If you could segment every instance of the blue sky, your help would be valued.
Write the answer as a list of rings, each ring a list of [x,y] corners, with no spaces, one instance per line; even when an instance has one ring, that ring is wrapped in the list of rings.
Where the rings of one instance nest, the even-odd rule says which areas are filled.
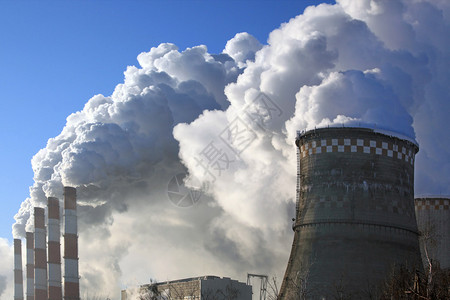
[[[301,13],[306,6],[324,1],[38,1],[0,1],[0,141],[0,180],[2,187],[0,218],[0,236],[12,240],[11,231],[14,215],[20,207],[20,203],[29,195],[28,187],[33,184],[33,174],[30,161],[34,154],[46,145],[48,139],[59,134],[69,114],[82,109],[87,100],[96,94],[110,95],[117,84],[123,82],[123,72],[128,65],[137,65],[136,56],[163,42],[172,42],[182,49],[201,44],[206,45],[210,53],[218,53],[222,51],[227,41],[237,33],[246,31],[255,36],[261,43],[265,43],[270,32],[284,22]]]

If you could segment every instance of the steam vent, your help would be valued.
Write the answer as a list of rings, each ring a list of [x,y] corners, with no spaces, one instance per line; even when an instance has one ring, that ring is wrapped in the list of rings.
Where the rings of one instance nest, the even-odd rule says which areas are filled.
[[[291,253],[280,292],[280,299],[297,299],[301,298],[314,299],[332,298],[340,290],[356,299],[366,299],[368,291],[385,279],[394,264],[402,264],[412,267],[421,267],[418,233],[414,210],[414,159],[419,147],[410,141],[369,129],[359,128],[325,128],[305,132],[297,136],[296,143],[298,149],[298,173],[296,218],[293,228],[295,232]]]

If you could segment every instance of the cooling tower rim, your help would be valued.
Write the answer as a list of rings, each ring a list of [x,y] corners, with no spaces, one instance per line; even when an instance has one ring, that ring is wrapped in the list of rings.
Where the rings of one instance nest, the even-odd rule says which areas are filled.
[[[317,133],[334,131],[351,130],[376,134],[400,140],[401,141],[405,141],[412,144],[416,149],[416,154],[419,149],[419,144],[415,139],[401,133],[389,130],[381,129],[376,129],[365,127],[355,127],[335,126],[333,127],[323,127],[306,130],[297,131],[296,142],[302,138]]]

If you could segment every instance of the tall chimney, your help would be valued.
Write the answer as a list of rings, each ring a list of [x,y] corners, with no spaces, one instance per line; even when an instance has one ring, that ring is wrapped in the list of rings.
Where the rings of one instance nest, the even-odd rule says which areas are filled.
[[[59,200],[53,197],[49,197],[48,200],[48,274],[49,278],[48,283],[48,300],[62,300],[61,270],[60,234],[60,221]]]
[[[14,282],[15,286],[14,291],[14,299],[17,300],[23,300],[23,283],[22,262],[22,257],[21,240],[19,239],[14,239]]]
[[[26,264],[26,274],[27,278],[26,299],[29,300],[34,300],[34,245],[34,234],[31,232],[26,232],[26,249],[27,247],[26,256],[27,261]]]
[[[78,255],[78,246],[77,223],[77,217],[76,210],[77,206],[76,201],[76,189],[72,187],[64,187],[64,201],[65,217],[64,250],[64,300],[80,300],[79,291]]]
[[[35,260],[35,300],[47,300],[48,296],[47,289],[47,266],[46,243],[45,214],[44,208],[42,208],[34,207],[35,239],[35,250],[34,248]]]

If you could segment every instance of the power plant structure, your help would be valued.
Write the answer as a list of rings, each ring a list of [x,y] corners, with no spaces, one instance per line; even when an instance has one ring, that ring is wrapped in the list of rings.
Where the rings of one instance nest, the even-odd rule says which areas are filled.
[[[26,232],[26,275],[27,279],[26,284],[26,300],[80,300],[79,286],[78,251],[77,212],[76,189],[71,187],[64,187],[64,216],[65,222],[64,231],[64,296],[62,292],[61,259],[60,239],[61,235],[60,222],[60,207],[58,198],[49,197],[47,209],[48,213],[47,224],[47,229],[45,224],[45,208],[34,207],[34,232]],[[15,286],[14,299],[23,300],[23,277],[21,251],[21,239],[14,239],[14,246],[15,255],[14,262]],[[47,238],[47,231],[48,229],[48,241]]]
[[[26,299],[29,300],[34,300],[34,245],[34,234],[31,232],[26,232],[26,275],[27,279],[26,284]]]
[[[204,276],[182,279],[142,285],[137,290],[133,289],[125,290],[121,290],[121,300],[144,299],[164,299],[183,300],[188,299],[195,300],[205,300],[212,299],[223,300],[227,299],[242,300],[252,300],[252,286],[247,283],[237,281],[227,277],[221,277],[208,275]]]
[[[64,275],[64,300],[80,300],[79,283],[78,256],[78,240],[77,219],[76,206],[77,208],[76,197],[76,189],[72,187],[64,187],[64,217],[65,221],[64,232]]]
[[[298,133],[296,140],[298,151],[298,160],[296,218],[293,227],[295,232],[290,256],[279,296],[280,299],[328,299],[333,297],[333,291],[342,290],[359,299],[367,298],[363,294],[384,280],[395,264],[403,264],[410,268],[421,267],[418,233],[414,210],[414,161],[418,148],[414,141],[398,137],[394,134],[363,128],[343,128],[324,128]]]
[[[14,296],[15,294],[14,299],[17,300],[23,300],[23,280],[22,261],[22,257],[21,240],[19,239],[14,239],[14,292],[15,290]]]
[[[439,263],[441,269],[450,269],[450,263],[450,197],[440,196],[428,196],[428,197],[415,198],[415,209],[417,222],[419,231],[421,234],[420,245],[422,257],[425,267],[429,264],[428,259],[435,263]]]
[[[47,300],[48,296],[47,275],[47,257],[45,217],[45,212],[44,208],[36,207],[34,209],[34,226],[35,224],[34,243],[35,247],[34,251],[35,271],[34,269],[35,278],[34,276],[35,288],[34,292],[35,296],[35,300]]]
[[[422,269],[427,263],[427,257],[434,261],[438,261],[442,269],[450,269],[450,225],[450,197],[436,196],[414,198],[414,168],[415,156],[419,149],[415,141],[390,132],[364,128],[335,127],[310,130],[297,134],[297,172],[296,217],[293,225],[294,237],[290,255],[278,298],[282,300],[301,299],[329,299],[335,297],[338,290],[356,299],[363,299],[387,277],[394,266],[402,265],[412,269]],[[26,232],[26,300],[80,300],[78,252],[77,199],[76,188],[64,186],[64,283],[61,274],[61,246],[60,203],[58,198],[48,197],[48,216],[47,229],[45,225],[45,208],[34,207],[34,232]],[[242,299],[250,299],[249,286],[229,279],[212,276],[199,277],[140,286],[138,293],[155,292],[162,295],[170,295],[183,299],[201,298],[224,289],[231,284],[244,295]],[[24,288],[22,264],[22,243],[20,239],[14,239],[14,300],[24,300]],[[126,289],[121,295],[124,300],[132,296]]]
[[[59,202],[58,198],[50,197],[48,199],[48,270],[48,300],[55,300],[62,299],[61,270],[61,262],[60,239],[61,232],[60,229],[60,215]]]

